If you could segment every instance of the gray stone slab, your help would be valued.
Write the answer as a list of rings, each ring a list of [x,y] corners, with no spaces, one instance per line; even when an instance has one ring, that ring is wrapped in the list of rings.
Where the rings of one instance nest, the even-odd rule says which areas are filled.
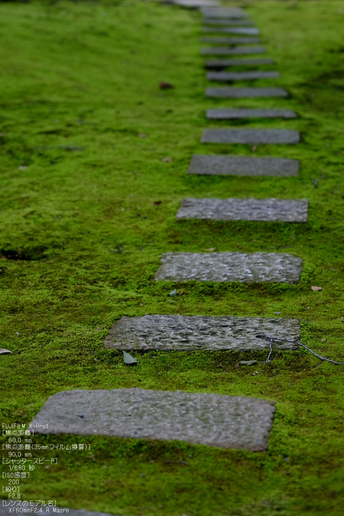
[[[206,116],[208,119],[225,120],[237,119],[256,118],[281,118],[288,119],[297,117],[297,114],[293,111],[282,109],[245,109],[217,108],[215,109],[210,109],[206,111]]]
[[[273,335],[278,338],[292,340],[300,340],[300,322],[295,319],[239,317],[227,316],[214,317],[208,316],[157,315],[146,315],[141,317],[121,317],[111,329],[104,343],[105,349],[136,350],[183,351],[194,350],[224,350],[243,351],[247,350],[262,351],[269,349],[269,342],[256,337],[257,334]],[[297,350],[299,345],[286,342],[280,342],[273,348],[280,350]]]
[[[215,47],[205,48],[201,50],[202,55],[238,55],[251,54],[266,53],[266,48],[259,46],[260,47],[254,46],[244,46],[242,47],[236,47],[232,48],[228,47]]]
[[[228,45],[249,44],[259,44],[260,42],[260,38],[256,37],[214,37],[208,36],[210,37],[204,37],[200,38],[201,42],[208,43],[223,44]]]
[[[220,3],[215,0],[165,0],[165,3],[169,3],[177,5],[181,7],[195,9],[200,9],[204,7],[215,7],[219,5],[219,4]]]
[[[176,217],[178,220],[185,219],[218,220],[254,221],[267,222],[306,222],[308,215],[308,201],[304,199],[302,200],[283,200],[271,198],[265,199],[254,199],[230,198],[226,199],[210,198],[195,199],[193,198],[187,198],[182,201]]]
[[[38,427],[37,432],[47,434],[102,435],[126,438],[168,440],[179,440],[194,444],[259,451],[266,449],[268,445],[268,436],[272,426],[275,407],[271,402],[255,398],[235,397],[206,393],[193,394],[182,392],[157,391],[132,388],[130,389],[104,390],[75,390],[60,392],[49,398],[32,422],[34,428],[38,425],[47,425],[48,428]]]
[[[272,79],[279,78],[280,74],[275,71],[258,71],[236,72],[217,71],[213,72],[208,72],[206,75],[207,80],[214,81],[221,81],[223,82],[232,81],[257,80],[262,79]]]
[[[206,129],[203,133],[201,140],[202,143],[206,143],[251,144],[255,145],[262,144],[296,144],[300,142],[300,135],[298,131],[279,129]]]
[[[228,282],[235,281],[245,283],[262,282],[299,283],[302,269],[302,259],[286,254],[264,252],[248,254],[236,252],[208,253],[181,253],[166,253],[162,256],[161,265],[155,276],[156,282],[161,280],[182,282],[187,281],[199,281]]]
[[[297,176],[299,171],[299,161],[282,158],[256,158],[241,156],[207,155],[193,155],[188,172],[189,174],[208,175],[227,175],[250,176],[273,176],[280,177]]]
[[[213,33],[224,33],[228,34],[249,35],[256,35],[260,34],[260,30],[257,28],[253,28],[249,27],[245,28],[241,27],[221,27],[217,26],[215,27],[202,27],[201,30],[202,32]]]
[[[200,9],[204,17],[213,18],[221,18],[225,17],[230,18],[238,18],[247,17],[250,15],[242,9],[238,7],[226,7],[208,8],[207,7]]]
[[[53,512],[68,514],[68,516],[114,516],[116,515],[105,513],[92,511],[88,511],[81,509],[72,509],[68,508],[56,507],[45,505],[38,504],[30,506],[21,505],[24,500],[0,500],[0,516],[4,516],[16,514],[28,514],[37,515],[37,514],[41,516],[47,514],[50,516],[55,513]]]
[[[288,93],[285,89],[281,88],[269,88],[247,87],[243,88],[233,87],[211,87],[206,89],[206,96],[213,98],[265,98],[282,97],[284,98],[288,97]]]
[[[224,26],[222,25],[235,26],[254,26],[254,22],[250,20],[246,19],[242,19],[240,20],[232,18],[204,18],[203,20],[203,24],[206,25],[217,25]]]
[[[275,62],[271,59],[266,58],[250,59],[241,59],[235,58],[237,59],[221,59],[207,60],[205,63],[205,67],[209,69],[222,69],[227,67],[244,66],[250,66],[271,65]]]

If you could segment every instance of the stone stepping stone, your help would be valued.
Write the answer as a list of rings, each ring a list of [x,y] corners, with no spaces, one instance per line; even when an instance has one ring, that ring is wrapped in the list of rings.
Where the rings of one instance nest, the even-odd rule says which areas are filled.
[[[230,18],[236,18],[249,17],[249,14],[242,9],[238,7],[225,7],[209,8],[205,7],[200,9],[204,17],[213,18],[221,18],[225,17]]]
[[[33,515],[37,515],[37,514],[41,516],[54,514],[54,512],[64,514],[68,514],[68,516],[115,516],[114,514],[102,513],[103,512],[88,511],[81,509],[74,509],[51,506],[46,506],[39,504],[26,507],[16,505],[18,502],[18,500],[0,500],[1,503],[0,508],[0,516],[5,516],[10,515],[17,514],[16,509],[22,509],[18,514]],[[49,508],[49,512],[47,512],[47,507]],[[13,505],[7,505],[12,503]]]
[[[246,27],[248,28],[238,27],[221,27],[215,26],[217,27],[202,27],[201,30],[202,32],[219,33],[235,34],[248,35],[256,35],[260,34],[260,30],[258,28],[254,28]]]
[[[224,81],[222,82],[233,81],[255,80],[264,79],[272,79],[279,78],[280,76],[279,72],[273,71],[259,71],[237,72],[225,72],[222,71],[218,72],[210,72],[206,74],[207,80],[214,81]]]
[[[99,435],[126,438],[153,439],[165,441],[178,440],[194,444],[259,451],[265,450],[268,445],[268,436],[272,427],[275,408],[273,403],[261,399],[212,394],[144,390],[137,388],[110,390],[73,390],[60,392],[49,398],[32,422],[32,428],[38,433],[51,434]],[[44,428],[35,425],[49,426]]]
[[[249,66],[270,65],[275,63],[272,59],[263,58],[257,59],[229,59],[213,60],[209,60],[205,62],[205,67],[209,69],[222,69],[227,67],[242,66]]]
[[[218,108],[216,109],[210,109],[206,111],[206,116],[208,119],[225,120],[237,119],[256,118],[285,118],[283,119],[297,118],[297,114],[293,111],[282,109],[244,109]]]
[[[259,46],[260,47],[251,46],[243,47],[230,48],[226,47],[217,47],[205,48],[201,50],[201,55],[238,55],[251,54],[266,53],[266,48]]]
[[[282,177],[297,176],[299,171],[299,161],[290,159],[280,158],[255,158],[240,156],[208,155],[194,155],[189,166],[188,174],[209,175],[226,175],[249,176],[267,176]]]
[[[285,89],[281,88],[269,88],[247,87],[242,88],[232,87],[211,87],[206,89],[205,96],[213,98],[266,98],[281,97],[285,98],[288,97],[288,93]]]
[[[219,5],[219,4],[220,3],[215,0],[169,0],[165,3],[169,3],[177,5],[182,7],[194,9],[200,9],[204,7],[215,7]]]
[[[253,199],[231,198],[226,199],[210,198],[195,199],[193,198],[187,198],[182,201],[176,217],[177,220],[190,219],[215,220],[230,221],[228,220],[243,221],[278,222],[306,222],[308,215],[308,201],[304,199],[302,200],[283,200],[271,198],[267,199]]]
[[[208,25],[213,25],[244,26],[254,26],[254,22],[250,20],[245,19],[241,20],[230,18],[225,19],[225,18],[221,19],[217,18],[204,18],[203,20],[203,24]]]
[[[161,265],[155,276],[156,281],[199,281],[228,282],[235,281],[243,283],[271,282],[276,283],[299,283],[302,270],[302,259],[287,254],[262,252],[249,254],[237,252],[205,253],[179,252],[181,253],[166,253],[162,256]]]
[[[261,144],[296,144],[300,142],[300,135],[298,131],[281,129],[206,129],[203,133],[201,140],[202,143],[225,143],[250,144],[256,145]]]
[[[141,317],[132,317],[124,316],[115,323],[106,338],[104,345],[105,349],[130,350],[186,351],[191,350],[224,350],[243,351],[247,350],[262,351],[269,349],[269,341],[259,339],[255,336],[261,333],[283,339],[300,340],[300,322],[295,319],[271,318],[238,317],[228,316],[213,317],[209,316],[157,315],[146,315]],[[298,345],[287,342],[281,342],[273,349],[284,350],[298,350]]]
[[[245,44],[259,44],[260,42],[260,38],[254,37],[243,37],[239,38],[235,37],[201,37],[200,40],[205,43],[211,43],[226,44],[230,45]]]

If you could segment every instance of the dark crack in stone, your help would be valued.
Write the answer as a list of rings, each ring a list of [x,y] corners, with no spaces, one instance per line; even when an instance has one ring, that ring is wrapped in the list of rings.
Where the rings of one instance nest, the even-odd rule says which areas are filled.
[[[189,174],[210,175],[229,175],[252,176],[273,176],[280,177],[297,176],[299,171],[299,161],[290,159],[280,158],[255,158],[240,156],[208,155],[193,155],[188,172]]]
[[[251,144],[255,145],[262,144],[296,144],[300,142],[300,135],[298,131],[279,129],[206,129],[203,133],[201,141],[203,143],[224,143],[232,144],[236,143],[241,144]]]
[[[155,276],[156,281],[199,281],[228,282],[235,281],[244,283],[263,282],[286,283],[299,283],[302,270],[302,259],[291,255],[279,253],[266,253],[262,252],[249,254],[237,252],[204,253],[179,252],[181,253],[164,253],[161,259],[161,265]]]
[[[228,47],[217,47],[203,48],[200,52],[204,55],[235,55],[254,54],[265,53],[266,51],[265,47],[257,46],[245,46],[241,47],[236,47],[232,48]]]
[[[244,397],[234,397],[209,393],[203,394],[194,394],[182,392],[156,391],[131,388],[111,390],[73,390],[60,392],[49,398],[32,422],[31,428],[37,433],[50,434],[97,435],[139,439],[178,440],[194,444],[259,451],[265,450],[268,445],[268,437],[272,426],[275,409],[274,404],[266,400]],[[77,417],[81,412],[85,417]],[[38,427],[45,424],[47,428]]]
[[[180,219],[224,220],[274,222],[306,222],[308,215],[308,201],[304,199],[302,200],[283,200],[271,198],[267,199],[251,199],[231,198],[227,199],[207,198],[199,199],[187,198],[182,201],[176,217]]]
[[[297,114],[293,111],[288,110],[284,109],[245,109],[217,108],[207,110],[206,115],[207,119],[214,119],[221,120],[232,119],[255,118],[284,118],[288,119],[297,117]]]
[[[232,87],[211,87],[206,90],[205,96],[213,98],[248,98],[281,97],[285,98],[288,97],[288,93],[285,89],[281,88],[264,88],[248,87],[244,88]]]
[[[141,317],[134,317],[122,316],[111,329],[104,343],[105,349],[134,350],[185,351],[190,350],[222,350],[245,351],[249,350],[262,351],[269,349],[269,341],[257,338],[256,335],[261,333],[283,339],[294,340],[300,340],[300,323],[297,319],[240,317],[222,316],[218,317],[204,316],[158,315],[146,315]],[[286,342],[274,343],[274,350],[297,350],[299,345]]]
[[[272,59],[264,58],[256,59],[221,59],[207,60],[205,63],[205,67],[209,69],[222,69],[227,67],[242,66],[250,66],[271,65],[275,63]]]

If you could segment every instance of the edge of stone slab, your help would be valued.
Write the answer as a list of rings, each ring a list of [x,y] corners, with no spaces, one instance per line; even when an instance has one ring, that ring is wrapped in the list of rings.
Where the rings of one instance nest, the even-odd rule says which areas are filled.
[[[289,92],[283,88],[269,87],[231,87],[221,86],[219,87],[208,87],[205,92],[205,96],[211,98],[289,98]]]

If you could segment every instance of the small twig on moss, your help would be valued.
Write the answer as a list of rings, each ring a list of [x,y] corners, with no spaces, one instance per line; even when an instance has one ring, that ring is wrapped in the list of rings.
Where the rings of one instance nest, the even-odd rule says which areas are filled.
[[[261,334],[256,335],[257,338],[261,338],[269,341],[270,345],[270,349],[268,357],[265,363],[269,363],[270,362],[270,358],[272,351],[272,342],[286,342],[290,343],[297,344],[304,348],[310,352],[318,358],[323,361],[327,361],[332,363],[336,365],[344,365],[344,362],[337,362],[330,359],[326,357],[323,357],[316,353],[301,342],[294,340],[290,340],[272,337],[267,335]]]

